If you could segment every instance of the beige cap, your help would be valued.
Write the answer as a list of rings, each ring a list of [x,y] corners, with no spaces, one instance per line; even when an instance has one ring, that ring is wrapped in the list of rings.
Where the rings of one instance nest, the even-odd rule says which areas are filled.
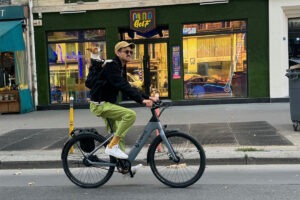
[[[119,51],[121,48],[130,47],[132,49],[136,48],[135,47],[135,44],[133,43],[129,43],[125,41],[120,41],[122,42],[118,42],[115,46],[115,51]]]

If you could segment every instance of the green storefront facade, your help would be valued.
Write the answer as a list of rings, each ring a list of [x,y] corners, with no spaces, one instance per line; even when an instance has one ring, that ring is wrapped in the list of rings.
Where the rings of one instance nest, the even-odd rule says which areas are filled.
[[[56,49],[62,44],[89,42],[93,43],[98,41],[79,40],[83,37],[78,35],[79,41],[68,40],[64,41],[56,37],[62,32],[65,39],[69,32],[73,32],[95,30],[101,30],[106,32],[100,38],[100,45],[104,43],[105,58],[114,58],[114,46],[121,38],[140,44],[138,48],[144,48],[143,55],[149,54],[149,60],[155,59],[153,52],[162,51],[157,53],[160,64],[165,62],[166,68],[163,77],[160,77],[160,66],[153,68],[157,71],[152,73],[153,69],[149,66],[150,78],[145,72],[146,68],[137,64],[134,70],[147,87],[146,92],[152,94],[153,87],[162,92],[161,87],[165,87],[162,97],[179,102],[199,103],[210,101],[225,102],[246,101],[264,101],[269,98],[269,71],[268,0],[231,0],[226,4],[205,5],[193,4],[150,7],[154,10],[156,27],[159,36],[148,37],[144,35],[135,37],[128,37],[130,30],[130,11],[135,9],[142,10],[147,8],[134,8],[103,10],[89,10],[79,13],[42,13],[42,26],[34,26],[35,36],[38,95],[38,106],[43,107],[53,105],[67,104],[70,91],[58,102],[52,99],[52,88],[61,83],[61,87],[68,88],[68,83],[76,84],[83,83],[87,71],[83,69],[83,74],[78,78],[71,79],[66,77],[75,75],[64,75],[65,81],[59,81],[51,71],[50,65],[58,68],[58,63],[62,64],[65,70],[71,67],[58,58],[54,61],[55,65],[51,65],[49,51],[53,51],[56,56],[60,56]],[[78,47],[73,60],[79,57],[86,46]],[[79,66],[80,59],[72,64]],[[87,104],[87,101],[77,101],[81,104]],[[54,34],[57,42],[50,39]],[[145,64],[142,57],[140,65]],[[33,18],[39,19],[38,13]],[[158,80],[152,83],[152,79]],[[192,78],[197,81],[191,82]]]

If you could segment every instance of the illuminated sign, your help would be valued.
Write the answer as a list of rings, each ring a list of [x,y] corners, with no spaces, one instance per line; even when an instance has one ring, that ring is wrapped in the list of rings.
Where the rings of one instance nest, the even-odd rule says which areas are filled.
[[[130,13],[130,29],[143,33],[149,32],[150,31],[156,28],[156,23],[155,10],[154,8],[151,8],[147,9],[143,9],[131,10]]]

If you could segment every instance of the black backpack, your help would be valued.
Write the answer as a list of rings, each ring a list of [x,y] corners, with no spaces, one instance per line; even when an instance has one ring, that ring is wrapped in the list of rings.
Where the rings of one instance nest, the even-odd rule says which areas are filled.
[[[90,66],[88,75],[85,82],[85,86],[91,90],[97,85],[100,80],[100,76],[103,68],[104,60],[97,60],[91,59],[91,66]]]
[[[105,60],[107,61],[102,60],[100,61],[96,60],[92,60],[92,64],[89,69],[89,72],[87,78],[85,82],[85,86],[90,89],[90,94],[91,100],[96,101],[98,101],[100,97],[101,91],[104,85],[106,85],[107,82],[108,81],[101,77],[101,76],[103,69],[104,68],[106,63],[111,62],[113,61],[111,60]]]

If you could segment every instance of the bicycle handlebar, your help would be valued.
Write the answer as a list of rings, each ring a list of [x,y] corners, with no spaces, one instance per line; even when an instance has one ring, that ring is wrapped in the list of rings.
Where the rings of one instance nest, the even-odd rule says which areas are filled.
[[[157,116],[160,117],[160,116],[166,108],[170,107],[171,105],[170,103],[162,102],[161,100],[157,100],[159,101],[153,102],[153,104],[151,110],[153,110],[157,109],[162,108],[160,111],[160,114]]]
[[[156,102],[153,101],[152,109],[155,109],[163,107],[163,102],[161,100],[157,100]]]

